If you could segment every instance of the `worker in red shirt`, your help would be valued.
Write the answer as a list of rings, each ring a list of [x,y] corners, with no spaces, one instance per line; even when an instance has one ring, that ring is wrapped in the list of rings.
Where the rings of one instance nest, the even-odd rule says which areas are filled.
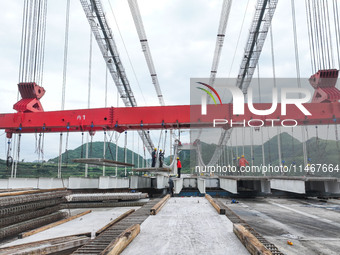
[[[178,156],[177,158],[177,167],[178,173],[178,177],[179,179],[181,175],[181,171],[182,165],[180,160]]]
[[[239,160],[239,167],[242,168],[240,167],[245,167],[247,163],[248,166],[249,164],[250,163],[246,160],[244,155],[243,154]]]

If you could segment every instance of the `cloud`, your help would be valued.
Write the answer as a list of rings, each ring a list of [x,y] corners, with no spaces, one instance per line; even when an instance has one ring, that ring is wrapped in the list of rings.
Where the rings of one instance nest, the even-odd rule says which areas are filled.
[[[167,105],[176,105],[189,104],[190,98],[189,86],[191,77],[209,77],[221,9],[223,0],[144,0],[138,2],[162,91]],[[116,41],[119,52],[138,105],[158,105],[158,101],[143,54],[127,1],[110,1],[124,40],[123,44],[107,0],[102,0],[104,8]],[[0,113],[13,112],[12,106],[16,102],[19,62],[23,1],[11,0],[2,5],[3,16],[0,20],[1,31],[0,52],[0,60],[2,64],[0,71]],[[87,108],[87,96],[90,28],[79,1],[71,1],[71,7],[66,98],[66,109]],[[48,10],[44,77],[44,87],[47,91],[42,101],[45,110],[59,110],[61,106],[61,99],[66,1],[48,1]],[[218,77],[228,77],[230,69],[232,78],[237,76],[254,11],[256,0],[250,0],[238,47],[236,45],[247,4],[245,1],[233,1],[218,73]],[[273,21],[276,76],[281,77],[296,77],[290,3],[280,0]],[[105,65],[95,40],[93,40],[93,55],[91,84],[91,107],[104,107],[105,75]],[[299,41],[300,67],[302,76],[309,77],[311,73],[304,7],[303,1],[296,1],[296,6]],[[264,47],[260,62],[260,74],[264,77],[272,77],[272,68],[269,36]],[[22,139],[21,155],[27,161],[34,160],[36,156],[32,145],[35,141],[34,135],[30,134]],[[59,148],[59,134],[47,134],[45,148],[46,158],[57,156]],[[117,106],[117,94],[115,86],[109,76],[108,83],[108,106]],[[69,140],[69,149],[81,144],[81,134],[71,134]],[[4,158],[6,146],[0,146],[0,158]],[[103,133],[97,133],[93,140],[103,140]],[[154,143],[158,142],[159,132],[153,132]],[[133,69],[129,62],[125,47],[133,65]],[[5,144],[5,136],[1,136],[0,140]],[[237,54],[231,67],[233,54]],[[129,148],[134,147],[129,139]],[[120,138],[120,146],[124,142]],[[119,106],[124,106],[120,100]]]

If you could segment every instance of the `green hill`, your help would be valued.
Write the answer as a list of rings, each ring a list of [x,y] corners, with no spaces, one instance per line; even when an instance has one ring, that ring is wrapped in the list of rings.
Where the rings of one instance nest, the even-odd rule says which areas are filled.
[[[19,162],[17,170],[17,177],[57,177],[58,161],[58,156],[43,163],[29,162]],[[84,176],[84,164],[73,163],[72,160],[78,158],[85,158],[86,144],[83,145],[62,154],[63,163],[62,168],[62,175],[65,179],[70,176]],[[89,157],[96,158],[103,158],[103,142],[94,142],[89,144]],[[0,178],[6,178],[10,177],[11,171],[11,167],[6,167],[6,161],[0,160]],[[102,166],[97,166],[89,165],[88,170],[88,177],[98,177],[102,175]],[[112,143],[107,143],[106,152],[106,159],[115,160],[116,150],[116,145]],[[132,152],[131,150],[127,149],[127,163],[132,163],[132,155],[133,155],[136,168],[138,163],[138,157],[141,167],[143,158],[142,156]],[[118,146],[118,157],[117,161],[124,162],[124,148]],[[116,167],[106,167],[106,175],[115,175]],[[125,170],[123,166],[118,169],[118,176],[125,176]]]
[[[314,164],[334,164],[332,165],[340,164],[339,156],[339,151],[336,145],[336,141],[330,140],[317,139],[313,137],[306,142],[307,152],[309,163]],[[281,133],[280,135],[282,159],[285,165],[295,164],[298,166],[303,164],[303,146],[301,142],[287,133]],[[264,143],[265,164],[279,165],[278,139],[276,135]],[[224,164],[232,164],[232,159],[234,165],[237,165],[237,156],[241,156],[243,153],[243,146],[226,146],[223,158],[225,158]],[[216,148],[216,144],[209,144],[201,142],[202,156],[204,163],[208,164]],[[262,145],[253,145],[253,153],[254,165],[260,166],[262,163]],[[190,168],[191,163],[191,170],[197,163],[195,151],[191,151],[189,163],[184,160],[184,168]],[[245,158],[250,162],[251,160],[251,146],[245,146],[244,151]],[[180,152],[184,154],[184,151]]]
[[[71,163],[73,159],[85,158],[86,148],[86,144],[78,147],[72,150],[67,151],[62,154],[62,159],[64,164]],[[104,144],[103,142],[93,142],[88,144],[88,158],[103,158]],[[106,143],[106,159],[116,160],[116,145],[113,143]],[[137,164],[139,158],[140,166],[143,159],[143,157],[134,152],[127,148],[127,156],[126,163],[132,163],[132,152],[134,157],[134,163]],[[124,162],[124,148],[118,146],[118,156],[117,161]],[[58,156],[49,160],[48,159],[48,163],[58,163]]]
[[[318,139],[314,137],[307,141],[307,146],[308,156],[311,164],[340,164],[339,153],[335,141]],[[25,163],[21,162],[18,164],[17,177],[57,177],[57,170],[58,156],[43,163]],[[302,143],[287,133],[282,133],[280,136],[281,142],[282,158],[287,166],[294,162],[298,165],[303,164],[303,156]],[[86,144],[83,145],[62,154],[63,161],[62,170],[63,177],[74,176],[84,176],[84,164],[76,164],[71,161],[77,158],[85,158]],[[278,165],[278,146],[277,135],[264,143],[266,164]],[[179,154],[182,164],[182,169],[183,173],[190,173],[196,164],[196,152],[193,150],[182,150]],[[89,158],[103,158],[103,142],[94,142],[89,144]],[[210,160],[216,148],[215,144],[201,143],[203,161],[207,164]],[[232,158],[234,158],[234,165],[236,165],[236,146],[226,146],[224,156],[226,164],[231,164]],[[262,145],[253,146],[254,156],[254,165],[262,165]],[[0,159],[0,178],[9,178],[11,171],[10,167],[6,167],[6,161]],[[141,168],[143,157],[127,149],[127,162],[132,164],[132,156],[133,154],[135,166],[137,167],[138,157]],[[116,150],[115,144],[111,143],[107,143],[106,154],[107,159],[115,160]],[[89,177],[97,177],[102,175],[102,167],[89,165],[88,174]],[[118,161],[124,162],[124,148],[118,146]],[[245,146],[245,156],[250,162],[251,146]],[[115,167],[106,167],[106,175],[115,175]],[[125,170],[123,167],[118,170],[118,176],[125,176]],[[242,146],[238,146],[238,155],[240,156],[243,152]],[[166,155],[165,162],[169,165],[170,157]],[[151,158],[147,152],[147,158]],[[226,159],[229,154],[229,161]]]

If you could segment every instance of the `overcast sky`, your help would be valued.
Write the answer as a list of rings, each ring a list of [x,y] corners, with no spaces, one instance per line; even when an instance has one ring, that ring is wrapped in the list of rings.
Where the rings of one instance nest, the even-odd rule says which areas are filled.
[[[209,77],[222,4],[223,0],[143,0],[138,1],[154,62],[166,105],[190,104],[190,77]],[[158,101],[141,48],[128,4],[126,0],[102,0],[106,14],[117,43],[119,51],[138,105],[158,105]],[[14,113],[12,107],[16,101],[19,64],[23,0],[3,1],[0,23],[0,61],[1,65],[0,74],[0,113]],[[89,56],[90,28],[79,0],[71,0],[71,7],[66,98],[66,109],[79,109],[87,107],[88,66]],[[61,106],[61,98],[66,0],[48,0],[48,9],[44,75],[43,86],[47,91],[41,101],[45,111],[59,110]],[[234,0],[231,11],[217,77],[237,77],[245,44],[255,8],[256,0]],[[296,77],[291,11],[290,1],[279,1],[273,20],[273,31],[275,58],[275,69],[277,77],[286,78]],[[310,60],[304,0],[297,0],[296,4],[300,68],[302,77],[308,77],[312,74]],[[91,108],[104,107],[105,65],[97,45],[94,39],[93,50]],[[260,60],[260,77],[272,77],[272,67],[270,42],[267,38]],[[34,152],[35,139],[33,134],[23,135],[21,147],[21,158],[32,162],[37,156]],[[59,134],[47,134],[45,144],[45,159],[58,156]],[[109,78],[108,106],[123,106],[122,102],[118,102],[114,82]],[[81,145],[81,134],[71,134],[69,142],[69,150]],[[0,137],[0,158],[6,158],[6,139],[1,130]],[[158,144],[159,136],[157,132],[152,132],[153,143]],[[103,133],[95,134],[94,140],[103,141]],[[135,151],[142,150],[137,148],[137,135],[134,133]],[[132,148],[132,134],[129,134],[129,147]],[[188,132],[182,134],[183,140],[188,139]],[[124,44],[119,34],[117,23],[124,40]],[[243,17],[245,17],[243,29],[241,30]],[[119,144],[123,146],[123,139],[119,139]],[[114,22],[113,13],[118,23]],[[239,34],[241,39],[237,45]],[[131,67],[128,54],[132,63]],[[109,2],[112,6],[112,13]]]

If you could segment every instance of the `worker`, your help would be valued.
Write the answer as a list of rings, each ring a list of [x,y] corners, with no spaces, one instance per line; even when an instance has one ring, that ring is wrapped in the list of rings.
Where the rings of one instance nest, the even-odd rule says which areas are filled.
[[[169,177],[169,183],[168,181],[169,185],[168,190],[168,194],[172,195],[170,196],[173,197],[174,196],[174,192],[173,191],[174,187],[174,183],[171,177]]]
[[[248,166],[249,164],[250,163],[246,160],[244,155],[243,154],[239,160],[239,167],[242,168],[240,167],[245,167],[247,163]]]
[[[152,153],[152,167],[155,167],[156,166],[157,152],[157,148],[154,148],[154,151]]]
[[[163,167],[164,157],[164,151],[163,153],[162,149],[160,149],[159,154],[159,167],[162,168]]]
[[[177,167],[178,173],[178,177],[179,179],[181,175],[181,171],[182,165],[180,160],[178,156],[177,158]]]

